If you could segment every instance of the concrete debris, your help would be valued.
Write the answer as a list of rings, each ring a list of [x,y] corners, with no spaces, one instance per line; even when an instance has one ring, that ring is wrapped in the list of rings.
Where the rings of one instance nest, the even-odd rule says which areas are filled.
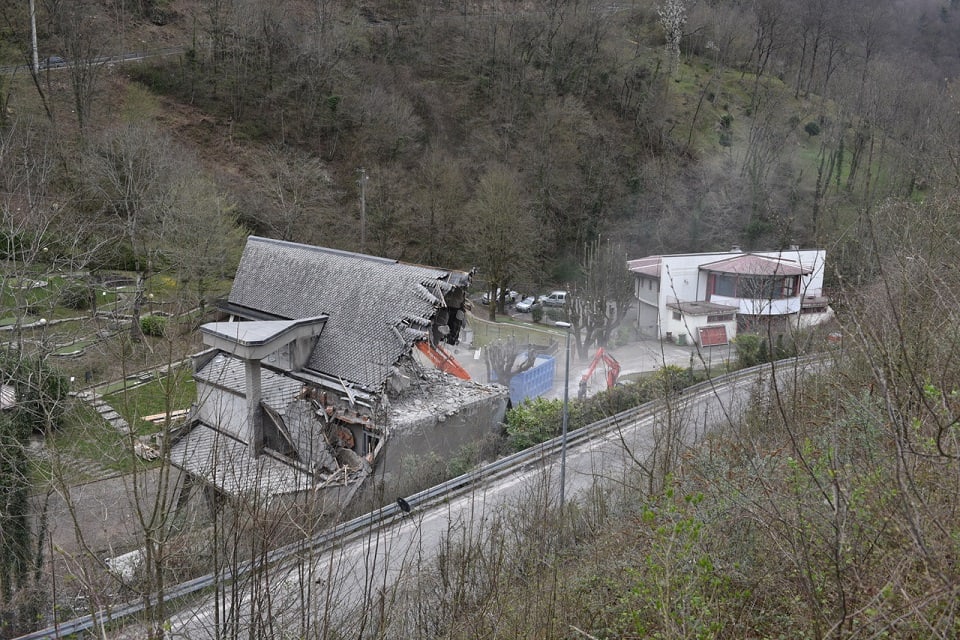
[[[416,373],[416,384],[411,384],[402,395],[393,398],[388,409],[387,424],[403,424],[433,416],[441,421],[459,411],[462,407],[486,398],[502,395],[506,390],[501,386],[462,381],[434,369],[423,369]],[[403,370],[407,376],[413,378],[412,366]]]
[[[160,458],[160,452],[147,444],[140,439],[134,441],[133,447],[135,455],[144,460],[151,461]]]

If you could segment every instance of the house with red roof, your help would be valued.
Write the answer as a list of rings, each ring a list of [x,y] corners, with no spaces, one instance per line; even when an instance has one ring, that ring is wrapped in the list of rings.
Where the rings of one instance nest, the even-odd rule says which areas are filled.
[[[680,345],[716,346],[726,344],[742,331],[769,331],[779,334],[821,323],[833,316],[822,290],[826,256],[824,250],[791,248],[782,250],[762,252],[743,252],[736,248],[727,252],[662,255],[654,255],[628,261],[628,269],[635,275],[635,291],[638,307],[636,322],[641,335],[669,340]]]

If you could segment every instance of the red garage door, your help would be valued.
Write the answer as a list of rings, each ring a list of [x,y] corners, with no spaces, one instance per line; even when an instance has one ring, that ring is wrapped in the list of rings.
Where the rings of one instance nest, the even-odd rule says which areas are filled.
[[[726,327],[722,325],[720,326],[708,326],[699,328],[700,345],[703,347],[726,345],[728,342]]]

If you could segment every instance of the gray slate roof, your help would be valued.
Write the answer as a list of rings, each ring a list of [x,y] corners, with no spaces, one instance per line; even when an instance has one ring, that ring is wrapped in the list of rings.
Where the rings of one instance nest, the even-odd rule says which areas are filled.
[[[264,312],[282,319],[298,319],[327,314],[329,318],[308,364],[309,368],[362,385],[372,390],[381,388],[392,367],[410,346],[412,339],[426,337],[424,322],[431,318],[442,301],[442,287],[449,287],[450,272],[401,263],[392,260],[252,236],[248,240],[228,299],[229,303]]]
[[[195,380],[213,384],[228,390],[243,398],[246,394],[246,375],[243,361],[223,353],[218,353],[210,362],[194,374]],[[265,368],[261,368],[261,401],[282,414],[287,406],[303,389],[303,383]]]
[[[229,495],[240,497],[258,493],[264,496],[299,492],[311,487],[314,481],[311,475],[284,461],[279,460],[270,455],[253,456],[249,447],[244,443],[207,425],[198,424],[171,448],[170,454],[173,464],[217,487]]]

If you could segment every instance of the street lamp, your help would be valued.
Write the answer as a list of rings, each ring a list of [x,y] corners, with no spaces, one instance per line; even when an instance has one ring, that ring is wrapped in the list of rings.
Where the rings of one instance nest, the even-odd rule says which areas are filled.
[[[569,377],[570,355],[570,332],[571,324],[568,322],[556,321],[554,326],[564,329],[566,333],[566,344],[564,386],[562,421],[561,448],[560,487],[560,502],[561,508],[565,503],[565,475],[569,406]]]

